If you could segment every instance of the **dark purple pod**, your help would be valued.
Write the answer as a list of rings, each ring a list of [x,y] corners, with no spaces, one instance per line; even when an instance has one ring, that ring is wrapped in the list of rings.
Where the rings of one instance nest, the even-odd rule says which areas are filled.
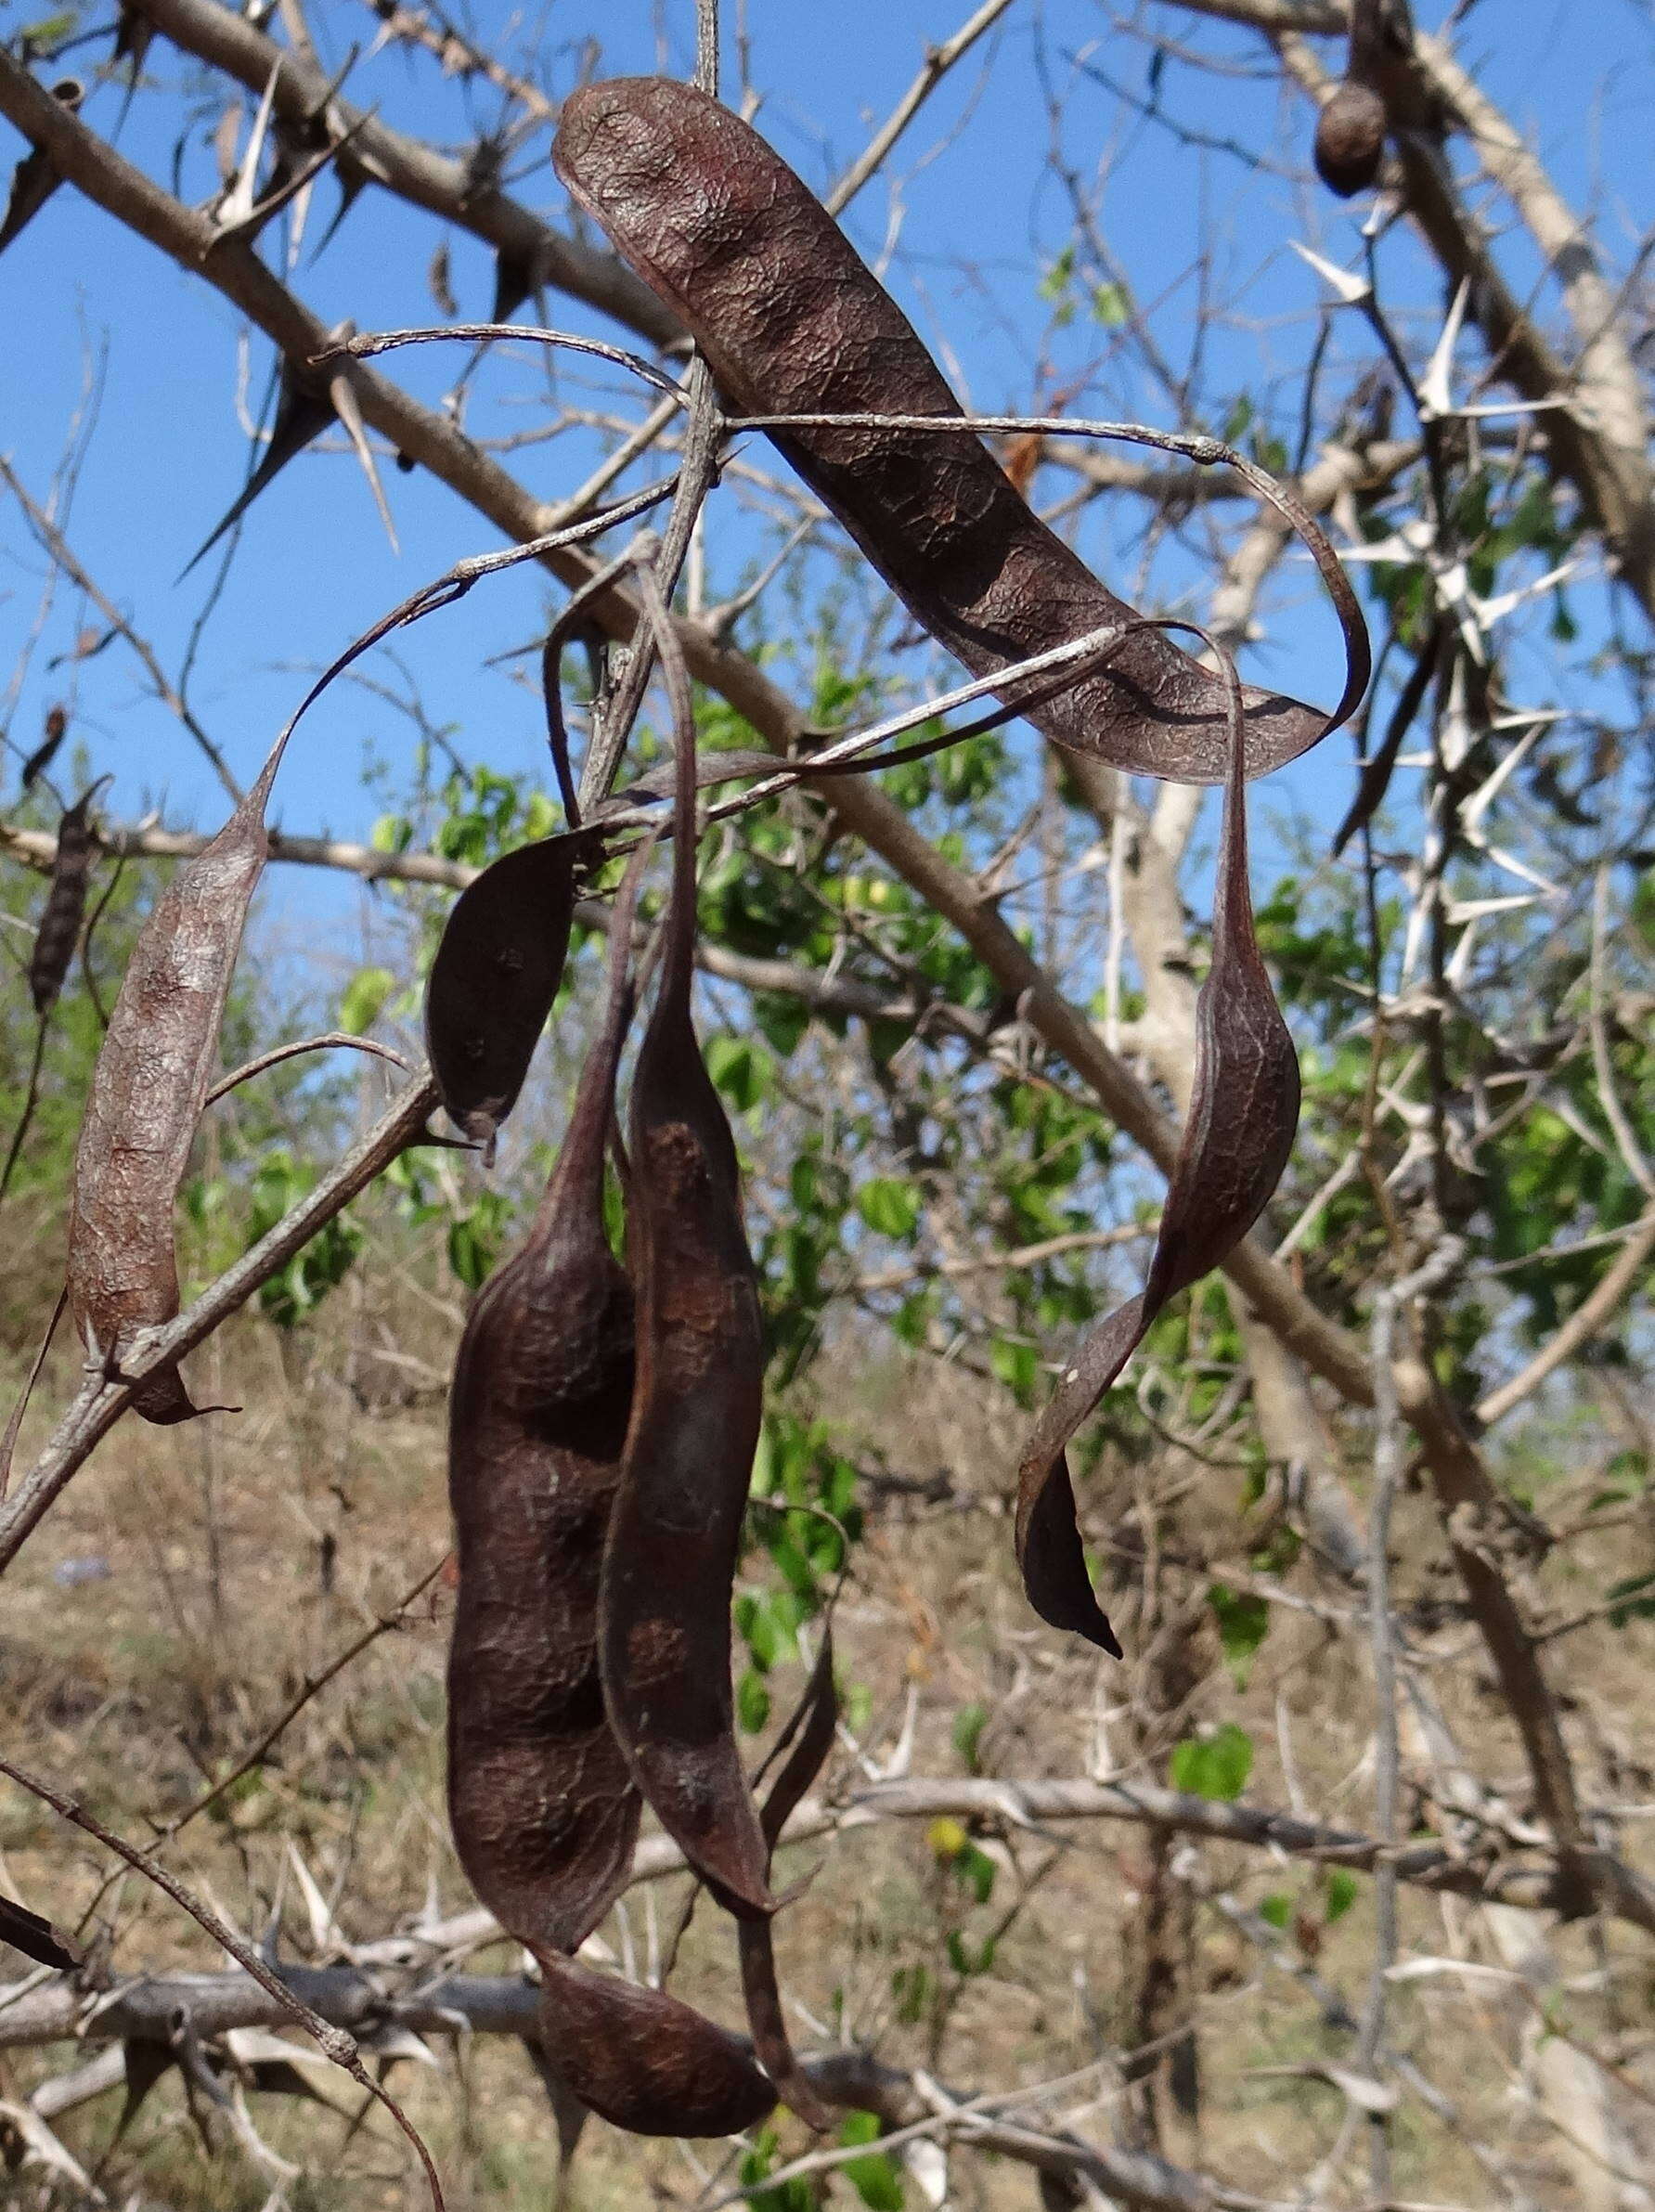
[[[448,1667],[448,1803],[457,1852],[475,1891],[509,1932],[537,1951],[574,1951],[601,1918],[629,1875],[640,1802],[605,1713],[597,1652],[597,1612],[603,1546],[619,1477],[633,1391],[634,1332],[632,1287],[610,1248],[603,1222],[604,1160],[620,1055],[632,1007],[627,967],[638,870],[616,903],[606,1018],[587,1059],[565,1141],[528,1239],[478,1295],[460,1343],[450,1403],[449,1488],[459,1550],[458,1594]]]
[[[446,1111],[468,1136],[487,1146],[517,1099],[563,976],[575,899],[575,840],[562,836],[517,848],[493,862],[460,894],[447,918],[428,977],[425,1014],[426,1052]]]
[[[98,786],[95,785],[62,814],[47,897],[37,927],[29,972],[31,992],[37,1014],[47,1014],[60,995],[80,936],[96,844],[89,821],[89,807]]]
[[[663,656],[673,702],[678,768],[672,890],[659,990],[634,1068],[629,1118],[631,1227],[638,1306],[637,1385],[619,1490],[605,1552],[600,1626],[603,1688],[613,1725],[645,1797],[694,1870],[728,1908],[745,1918],[769,1916],[768,1852],[736,1744],[731,1665],[731,1598],[761,1416],[764,1348],[756,1272],[745,1236],[736,1150],[722,1105],[703,1062],[691,1011],[696,924],[695,756],[688,678],[666,639]]]
[[[1037,1426],[1021,1460],[1015,1522],[1016,1549],[1030,1603],[1049,1623],[1084,1636],[1117,1657],[1121,1649],[1092,1591],[1083,1556],[1066,1454],[1067,1445],[1123,1369],[1167,1302],[1222,1261],[1260,1217],[1287,1162],[1298,1122],[1299,1079],[1296,1053],[1258,948],[1248,889],[1244,787],[1237,743],[1224,798],[1209,971],[1196,1000],[1197,1047],[1191,1104],[1144,1287],[1090,1333]]]
[[[579,2101],[619,2128],[642,2135],[683,2137],[728,2135],[754,2127],[775,2107],[776,2089],[756,2065],[747,2043],[665,1992],[590,1972],[564,1957],[542,1957],[541,2037],[548,2056]]]
[[[552,153],[561,176],[642,278],[684,320],[733,405],[754,415],[877,412],[946,418],[962,410],[917,333],[807,186],[747,123],[702,92],[665,78],[618,78],[579,88],[565,103]],[[769,434],[922,625],[978,677],[1098,629],[1121,631],[1139,619],[1041,522],[977,436],[866,428],[782,428]],[[1192,783],[1223,782],[1228,756],[1224,683],[1160,633],[1140,629],[1101,668],[1027,715],[1052,740],[1129,770]],[[1296,757],[1326,732],[1327,717],[1303,703],[1248,687],[1245,691],[1247,774],[1256,776]]]

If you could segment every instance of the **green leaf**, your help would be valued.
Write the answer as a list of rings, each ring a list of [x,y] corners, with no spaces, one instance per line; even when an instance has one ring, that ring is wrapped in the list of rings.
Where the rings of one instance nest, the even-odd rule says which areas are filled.
[[[847,2161],[840,2169],[873,2212],[902,2212],[904,2194],[900,2172],[887,2153],[873,2152]],[[882,2126],[876,2115],[862,2112],[849,2114],[840,2128],[839,2141],[847,2147],[875,2143],[879,2138]]]
[[[1612,1585],[1605,1595],[1610,1602],[1609,1622],[1617,1629],[1623,1628],[1633,1621],[1655,1619],[1655,1571],[1628,1578]]]
[[[1327,1923],[1331,1925],[1345,1915],[1354,1904],[1360,1893],[1360,1886],[1357,1877],[1347,1869],[1335,1868],[1327,1869],[1325,1884],[1325,1913]]]
[[[1123,285],[1112,281],[1100,284],[1094,288],[1092,300],[1092,312],[1093,319],[1105,328],[1113,329],[1123,327],[1130,319],[1131,308],[1129,296]]]
[[[711,1037],[705,1052],[711,1080],[738,1111],[748,1111],[769,1096],[774,1088],[775,1066],[769,1053],[750,1041],[723,1034]]]
[[[987,1904],[991,1897],[997,1870],[993,1860],[975,1843],[968,1843],[965,1849],[955,1857],[952,1869],[956,1876],[970,1887],[977,1905]]]
[[[1292,1900],[1287,1893],[1272,1893],[1260,1902],[1259,1914],[1267,1923],[1280,1931],[1287,1931],[1292,1917]]]
[[[980,1703],[972,1703],[962,1708],[955,1717],[951,1733],[952,1745],[960,1754],[969,1773],[975,1776],[981,1773],[979,1754],[980,1740],[989,1718],[988,1707]]]
[[[361,1035],[372,1027],[395,986],[396,978],[389,969],[369,966],[359,970],[346,988],[340,1000],[339,1021],[342,1028],[355,1035]]]
[[[1037,289],[1041,297],[1053,302],[1061,301],[1070,287],[1074,276],[1075,248],[1068,244],[1059,253],[1040,281]]]
[[[743,1729],[751,1734],[756,1734],[764,1727],[769,1718],[771,1707],[770,1696],[762,1675],[753,1667],[744,1671],[738,1683],[736,1694],[736,1709]]]
[[[857,1195],[858,1210],[870,1229],[893,1239],[904,1239],[912,1234],[919,1221],[921,1203],[919,1189],[910,1183],[891,1178],[876,1178],[864,1184]]]
[[[973,1978],[990,1971],[998,1948],[995,1937],[989,1936],[974,1947],[960,1930],[950,1929],[946,1934],[945,1947],[951,1966],[962,1979]]]
[[[1209,1799],[1227,1802],[1241,1796],[1250,1776],[1255,1747],[1249,1735],[1234,1722],[1225,1722],[1207,1736],[1187,1738],[1174,1748],[1170,1764],[1170,1781],[1176,1790]]]
[[[473,1213],[459,1217],[451,1223],[447,1235],[447,1255],[451,1271],[466,1288],[474,1292],[479,1289],[491,1270],[496,1248],[485,1228]]]
[[[1270,1608],[1267,1600],[1256,1595],[1235,1592],[1221,1582],[1213,1584],[1208,1592],[1208,1601],[1217,1619],[1224,1656],[1238,1688],[1245,1687],[1254,1656],[1270,1630]]]
[[[66,10],[42,19],[23,27],[19,35],[26,49],[41,53],[56,48],[75,32],[80,20],[75,10]]]
[[[997,1336],[989,1348],[989,1365],[995,1376],[1013,1394],[1020,1405],[1032,1406],[1041,1373],[1039,1356],[1033,1344],[1024,1339]]]
[[[813,2212],[818,2200],[808,2179],[800,2175],[773,2188],[761,2186],[778,2161],[779,2137],[775,2129],[768,2127],[761,2131],[753,2148],[743,2154],[738,2171],[750,2212]]]

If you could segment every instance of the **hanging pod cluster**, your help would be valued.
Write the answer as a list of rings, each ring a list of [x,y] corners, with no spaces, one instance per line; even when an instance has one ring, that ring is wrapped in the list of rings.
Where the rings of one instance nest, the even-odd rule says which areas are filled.
[[[580,2100],[622,2126],[646,2132],[705,2133],[750,2125],[780,2096],[814,2125],[824,2118],[791,2055],[776,1991],[769,1864],[778,1832],[833,1740],[832,1660],[818,1667],[792,1756],[760,1811],[736,1748],[731,1683],[731,1595],[761,1411],[763,1347],[732,1137],[692,1026],[697,774],[688,677],[658,586],[641,570],[641,628],[660,653],[675,730],[673,877],[656,997],[635,1060],[623,1171],[626,1262],[611,1251],[601,1209],[617,1078],[633,998],[629,965],[640,855],[616,899],[604,1020],[585,1064],[568,1134],[532,1233],[472,1308],[454,1379],[450,1461],[460,1583],[450,1671],[450,1805],[458,1851],[478,1895],[541,1964],[545,2050]],[[663,79],[620,79],[583,88],[565,104],[553,157],[570,190],[692,334],[732,407],[774,423],[769,434],[912,612],[976,677],[1008,676],[1002,698],[1054,741],[1130,772],[1224,786],[1210,973],[1200,994],[1194,1098],[1146,1286],[1084,1341],[1029,1442],[1020,1468],[1015,1546],[1030,1601],[1045,1620],[1119,1653],[1083,1559],[1066,1450],[1168,1300],[1225,1258],[1268,1202],[1291,1147],[1299,1102],[1297,1058],[1257,947],[1248,886],[1245,781],[1301,755],[1352,708],[1368,679],[1366,629],[1329,547],[1285,492],[1248,473],[1310,539],[1344,628],[1349,675],[1334,715],[1241,684],[1226,653],[1209,668],[1113,594],[1038,519],[976,434],[924,429],[961,411],[919,337],[806,186],[746,124],[702,93]],[[557,688],[557,656],[579,610],[573,602],[547,642],[547,698],[570,834],[498,860],[458,900],[433,967],[426,1028],[433,1071],[454,1119],[486,1145],[517,1095],[563,970],[578,868],[601,847],[574,809]],[[589,1971],[574,1957],[627,1880],[643,1803],[738,1927],[752,2048],[665,1994]],[[1098,651],[1065,686],[1018,684],[1017,663],[1096,631]]]
[[[1043,1619],[1117,1650],[1083,1562],[1065,1450],[1169,1300],[1224,1260],[1261,1215],[1290,1153],[1299,1101],[1296,1056],[1256,944],[1248,883],[1244,783],[1304,753],[1355,708],[1370,675],[1368,640],[1359,607],[1325,538],[1287,495],[1247,472],[1310,542],[1341,623],[1348,679],[1333,714],[1239,684],[1226,654],[1212,671],[1173,644],[1165,625],[1146,621],[1108,590],[1036,516],[979,439],[867,418],[957,418],[960,407],[916,332],[808,188],[746,123],[696,89],[664,79],[616,79],[582,88],[565,104],[553,153],[561,176],[631,265],[680,315],[732,405],[757,418],[852,417],[855,422],[779,421],[769,434],[918,620],[975,675],[991,676],[1037,653],[1095,630],[1107,636],[1092,673],[1027,705],[1027,718],[1051,740],[1129,772],[1225,786],[1209,975],[1199,996],[1195,1093],[1146,1286],[1083,1343],[1028,1444],[1020,1469],[1015,1540],[1028,1597]]]
[[[615,904],[604,1019],[586,1059],[566,1138],[529,1237],[478,1296],[462,1338],[451,1401],[450,1493],[459,1545],[459,1594],[449,1667],[449,1806],[458,1855],[479,1896],[540,1964],[543,2050],[576,2098],[618,2126],[646,2134],[728,2134],[757,2122],[781,2096],[814,2126],[825,2119],[795,2063],[782,2022],[771,1943],[770,1852],[780,1825],[832,1745],[832,1667],[819,1669],[809,1698],[816,1715],[761,1814],[737,1751],[731,1679],[731,1598],[760,1419],[763,1353],[756,1274],[745,1238],[734,1141],[695,1041],[691,1007],[695,918],[694,749],[688,680],[665,622],[658,624],[674,713],[677,778],[673,877],[656,997],[633,1067],[625,1164],[626,1263],[612,1251],[603,1219],[605,1165],[633,994],[629,967],[641,853],[633,860]],[[629,1879],[640,1810],[647,1802],[715,1897],[737,1919],[752,2047],[669,1995],[585,1968],[574,1957]]]

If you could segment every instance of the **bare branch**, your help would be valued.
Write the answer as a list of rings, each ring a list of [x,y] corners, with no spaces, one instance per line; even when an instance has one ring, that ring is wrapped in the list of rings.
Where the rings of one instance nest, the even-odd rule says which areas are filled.
[[[354,109],[332,93],[329,79],[314,62],[280,46],[245,19],[207,0],[134,0],[138,12],[170,42],[229,75],[258,97],[275,78],[275,110],[288,122],[305,126],[323,120],[334,140],[351,133],[351,157],[373,182],[482,239],[502,254],[536,269],[540,280],[588,303],[659,344],[670,344],[681,335],[670,315],[618,260],[560,233],[491,183],[474,178],[461,163]]]

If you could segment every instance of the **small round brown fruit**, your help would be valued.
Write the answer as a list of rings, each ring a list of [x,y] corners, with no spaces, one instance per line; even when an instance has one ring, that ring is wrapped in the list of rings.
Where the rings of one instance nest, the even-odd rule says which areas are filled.
[[[1369,87],[1346,79],[1321,111],[1314,140],[1314,162],[1320,178],[1336,194],[1346,199],[1371,186],[1377,175],[1383,155],[1386,128],[1386,110],[1380,97]]]

